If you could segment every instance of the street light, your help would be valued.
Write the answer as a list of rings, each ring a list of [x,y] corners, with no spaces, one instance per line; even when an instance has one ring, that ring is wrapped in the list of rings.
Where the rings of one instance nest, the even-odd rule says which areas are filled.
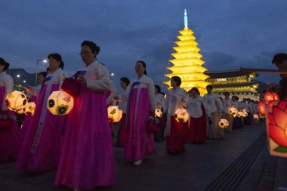
[[[37,59],[36,69],[35,80],[35,86],[37,86],[37,79],[38,67],[39,61],[43,61],[41,62],[45,63],[48,61],[45,59]]]
[[[18,74],[15,76],[18,78],[20,78],[20,75]]]

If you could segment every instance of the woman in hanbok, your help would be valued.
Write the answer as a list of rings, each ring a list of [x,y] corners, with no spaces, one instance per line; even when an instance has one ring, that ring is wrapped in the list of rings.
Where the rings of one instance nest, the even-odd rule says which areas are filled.
[[[56,53],[48,55],[49,62],[49,66],[51,73],[47,75],[36,102],[36,108],[33,116],[30,122],[23,127],[23,129],[26,129],[26,132],[16,166],[17,169],[29,172],[40,172],[56,168],[59,160],[60,150],[60,142],[62,129],[64,128],[65,116],[57,116],[52,114],[47,108],[47,101],[52,92],[60,90],[62,84],[65,77],[67,77],[66,73],[62,70],[64,66],[64,62],[62,61],[62,57]]]
[[[207,120],[206,122],[207,117],[210,121],[210,111],[209,107],[205,101],[200,95],[199,90],[195,87],[188,92],[191,96],[188,101],[187,105],[189,114],[190,115],[189,128],[189,141],[192,143],[206,143],[207,133],[206,135],[207,124]]]
[[[95,59],[101,49],[93,41],[83,41],[81,45],[81,57],[84,63],[83,67],[79,69],[79,74],[76,76],[81,85],[81,89],[80,94],[74,99],[74,106],[68,115],[63,136],[63,146],[55,180],[55,185],[65,185],[75,190],[90,190],[98,187],[112,185],[116,183],[114,155],[112,144],[112,139],[108,119],[106,99],[107,98],[105,92],[109,90],[109,83],[110,79],[108,69],[102,64]]]
[[[233,120],[234,117],[236,117],[232,115],[229,110],[234,107],[232,105],[232,100],[229,98],[230,94],[229,92],[225,92],[224,95],[226,97],[222,99],[223,109],[224,114],[223,116],[227,121],[228,119],[229,124],[228,127],[226,127],[225,131],[230,132],[232,132]]]
[[[155,113],[159,113],[162,112],[163,108],[164,100],[164,93],[161,92],[161,89],[159,85],[154,85],[155,89],[155,98],[156,110],[159,110]],[[157,133],[155,133],[155,141],[160,141],[164,140],[164,128],[162,124],[164,123],[161,123],[159,130],[159,132]],[[159,121],[160,120],[163,120],[161,116],[158,116]]]
[[[242,120],[241,118],[243,117],[237,115],[237,116],[233,118],[233,120],[232,129],[236,129],[244,127],[243,126]],[[237,111],[241,111],[241,104],[238,100],[240,99],[236,96],[232,96],[232,103],[233,107],[237,109]]]
[[[44,80],[47,75],[47,72],[40,72],[38,76],[38,82],[39,82],[38,86],[35,87],[29,86],[25,88],[28,94],[30,94],[31,98],[29,102],[34,102],[36,103],[38,97],[43,84]],[[22,124],[21,135],[24,137],[28,128],[29,128],[29,123],[30,123],[33,116],[30,116],[26,115],[24,120]],[[26,128],[23,128],[24,127]]]
[[[126,101],[122,101],[120,102],[119,102],[118,106],[122,111],[122,117],[119,123],[118,122],[118,127],[117,142],[117,146],[120,147],[124,147],[127,138],[126,125],[126,117],[127,103]],[[122,77],[120,80],[120,84],[124,91],[125,93],[127,89],[127,88],[130,83],[130,80],[126,77]]]
[[[15,113],[9,110],[8,110],[7,106],[5,102],[7,95],[13,91],[13,80],[11,76],[7,74],[6,73],[7,68],[8,70],[10,64],[6,62],[3,58],[0,58],[0,101],[1,105],[0,112],[0,116],[1,118],[8,115],[13,119],[11,119],[12,121],[11,126],[7,129],[1,129],[4,127],[0,127],[0,162],[3,162],[14,161],[17,159],[21,146],[21,133],[18,127],[18,122],[17,124]]]
[[[219,97],[215,94],[212,91],[213,88],[212,85],[208,85],[207,84],[206,89],[208,93],[204,95],[204,99],[207,103],[210,109],[211,114],[211,118],[212,124],[210,124],[208,128],[207,137],[210,139],[219,139],[224,137],[224,129],[220,128],[218,124],[221,118],[223,108],[222,103]]]
[[[135,66],[135,70],[137,74],[137,78],[133,79],[127,88],[126,93],[121,94],[114,99],[119,100],[127,101],[126,126],[128,135],[127,138],[124,151],[126,160],[133,161],[135,165],[140,165],[144,157],[156,154],[156,151],[154,145],[154,133],[147,133],[147,121],[150,116],[154,117],[155,105],[155,97],[153,80],[147,76],[146,65],[144,61],[138,61]]]
[[[185,146],[184,146],[187,140],[188,136],[188,123],[186,122],[178,122],[176,119],[176,111],[180,109],[182,110],[182,115],[188,115],[187,111],[185,110],[186,104],[188,100],[188,95],[186,91],[184,89],[180,88],[181,82],[181,78],[177,76],[173,76],[171,79],[171,83],[172,89],[171,89],[167,92],[165,101],[164,102],[164,108],[163,110],[167,120],[166,125],[165,131],[166,143],[166,149],[168,153],[173,154],[181,154],[185,152]]]

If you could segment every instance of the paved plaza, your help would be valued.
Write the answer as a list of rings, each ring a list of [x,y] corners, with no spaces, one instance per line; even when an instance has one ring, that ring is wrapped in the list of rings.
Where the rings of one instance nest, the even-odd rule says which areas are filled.
[[[221,140],[208,140],[206,144],[186,144],[186,154],[176,156],[167,154],[165,150],[165,142],[156,142],[157,155],[152,157],[146,158],[140,166],[136,166],[131,163],[126,162],[123,157],[123,149],[114,147],[117,177],[117,185],[94,189],[100,191],[210,191],[216,190],[261,191],[278,191],[287,190],[287,159],[270,156],[267,150],[265,129],[263,122],[262,124],[251,126],[247,126],[242,129],[237,129],[230,133],[225,133],[225,138]],[[16,171],[14,162],[0,164],[0,191],[67,191],[72,189],[62,186],[54,186],[53,183],[56,171],[50,171],[39,174],[30,174]]]

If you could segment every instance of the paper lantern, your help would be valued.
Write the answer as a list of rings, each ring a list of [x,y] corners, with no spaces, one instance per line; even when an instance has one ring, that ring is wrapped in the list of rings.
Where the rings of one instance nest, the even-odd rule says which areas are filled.
[[[229,125],[229,121],[226,119],[221,119],[218,123],[219,127],[223,128],[227,128]]]
[[[122,117],[122,110],[119,109],[118,106],[109,106],[108,109],[108,114],[109,122],[119,122]]]
[[[287,157],[287,125],[286,127],[287,121],[287,101],[283,100],[279,100],[281,101],[276,101],[270,111],[269,110],[266,117],[267,131],[267,141],[269,145],[269,150],[270,154],[276,156]]]
[[[267,103],[272,100],[279,100],[279,97],[277,93],[267,91],[266,93],[265,91],[264,98],[265,102]]]
[[[238,116],[237,115],[237,111],[238,112],[236,108],[232,107],[229,109],[229,114],[233,116],[234,117]]]
[[[20,110],[24,108],[25,107],[27,103],[27,99],[26,95],[22,92],[18,91],[14,91],[10,93],[9,93],[6,98],[5,101],[8,108],[8,109],[16,112],[19,111],[21,113],[21,111]]]
[[[29,116],[33,116],[35,111],[36,106],[35,102],[29,102],[25,108],[24,109],[23,108],[25,115]]]
[[[175,114],[174,116],[177,121],[181,123],[187,122],[189,118],[189,115],[186,109],[178,109],[175,113]]]
[[[264,101],[259,101],[258,104],[258,110],[259,114],[264,115],[266,111],[265,105]]]
[[[161,110],[160,109],[156,109],[155,112],[155,116],[158,117],[162,117],[163,114]]]
[[[50,112],[54,115],[66,115],[72,110],[74,102],[73,97],[72,97],[64,92],[62,91],[53,91],[49,97],[47,101],[47,107]]]
[[[248,114],[244,108],[242,111],[242,117],[247,117],[248,115]]]
[[[259,119],[259,116],[256,114],[253,115],[254,119]]]
[[[237,112],[237,117],[239,117],[239,118],[243,116],[243,112],[242,111],[238,111],[240,112]]]

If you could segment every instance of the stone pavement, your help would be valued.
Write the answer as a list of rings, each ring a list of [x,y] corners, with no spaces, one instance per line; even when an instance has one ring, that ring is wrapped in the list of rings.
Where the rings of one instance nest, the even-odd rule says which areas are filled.
[[[165,150],[165,142],[156,142],[157,155],[153,157],[145,158],[142,164],[138,166],[126,162],[123,157],[123,149],[114,147],[117,177],[117,184],[113,186],[98,188],[95,190],[102,191],[198,191],[215,190],[262,191],[278,191],[287,190],[287,160],[284,158],[271,157],[268,153],[266,145],[266,138],[264,130],[264,124],[254,126],[247,126],[242,129],[235,130],[231,133],[226,133],[224,140],[208,140],[206,144],[201,145],[189,144],[186,145],[186,154],[175,156],[167,154]],[[14,170],[15,163],[0,163],[0,191],[59,191],[72,190],[64,186],[53,186],[55,171],[50,171],[39,174],[30,174]]]

